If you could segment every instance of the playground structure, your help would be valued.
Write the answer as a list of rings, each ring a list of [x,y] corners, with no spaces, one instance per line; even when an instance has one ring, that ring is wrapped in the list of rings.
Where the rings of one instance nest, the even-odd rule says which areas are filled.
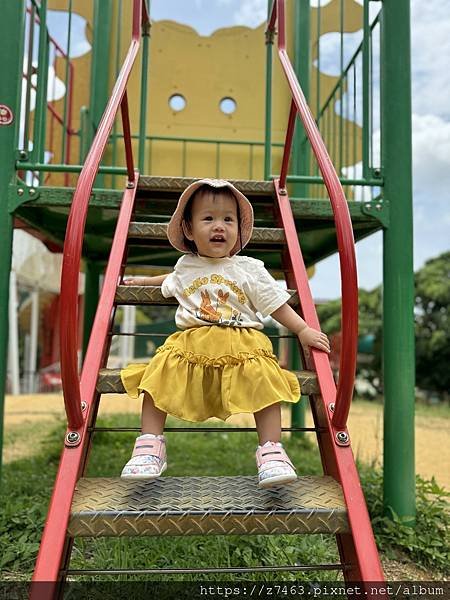
[[[382,228],[384,235],[385,507],[410,520],[414,519],[414,467],[413,434],[414,387],[409,46],[409,0],[386,0],[374,20],[369,19],[369,0],[361,7],[351,0],[336,0],[325,7],[310,8],[309,1],[271,3],[266,33],[266,68],[255,71],[261,88],[264,70],[266,79],[264,140],[223,139],[223,125],[206,138],[185,137],[181,111],[169,118],[180,121],[180,136],[148,135],[153,100],[158,114],[158,98],[148,74],[164,82],[164,44],[155,46],[162,55],[153,72],[149,54],[149,20],[145,2],[135,0],[132,5],[95,2],[89,110],[80,107],[80,118],[75,120],[73,104],[79,92],[68,38],[66,49],[51,41],[45,25],[48,7],[67,10],[67,2],[28,1],[12,3],[5,9],[0,42],[6,65],[0,112],[0,165],[2,265],[1,340],[7,340],[7,298],[13,226],[26,227],[53,249],[65,248],[61,292],[61,362],[68,432],[35,572],[35,581],[59,581],[68,567],[73,536],[102,535],[111,524],[98,519],[99,504],[89,517],[81,518],[87,497],[95,504],[94,491],[102,482],[82,478],[95,425],[95,416],[101,393],[121,390],[117,372],[105,371],[114,307],[123,304],[166,304],[158,289],[117,286],[125,267],[135,269],[144,263],[163,270],[173,264],[178,254],[165,241],[165,225],[178,196],[194,176],[217,176],[237,179],[237,185],[253,202],[257,227],[248,252],[261,258],[274,273],[283,272],[289,289],[293,290],[292,303],[311,326],[318,326],[305,268],[338,249],[341,261],[343,338],[337,391],[327,358],[315,351],[309,363],[297,352],[292,367],[298,371],[304,395],[309,395],[325,476],[315,481],[309,498],[301,494],[307,478],[300,478],[297,489],[278,496],[294,514],[292,522],[285,519],[283,533],[325,531],[336,535],[345,581],[380,581],[382,574],[345,426],[353,389],[357,331],[357,289],[351,217],[356,240]],[[280,533],[251,478],[232,478],[236,514],[226,518],[220,505],[202,507],[206,533],[227,532],[239,525],[241,533]],[[340,46],[340,75],[324,96],[319,73],[322,15],[339,16]],[[78,373],[78,283],[82,251],[86,281],[85,332],[90,333],[80,381]],[[47,102],[50,47],[53,43],[62,60],[66,93],[58,108]],[[344,62],[344,34],[349,13],[359,11],[363,41],[348,62]],[[136,535],[119,518],[129,508],[120,503],[133,490],[116,481],[108,505],[119,524],[116,534]],[[245,122],[257,109],[244,114],[251,89],[237,99],[236,117],[225,115],[229,129],[238,131],[240,107]],[[246,521],[239,514],[237,498],[241,492],[265,517]],[[155,489],[162,490],[165,501],[158,507],[160,519],[174,506],[170,478],[164,478]],[[168,521],[161,530],[147,514],[145,533],[176,533]],[[381,140],[378,153],[373,134],[375,106],[380,108]],[[380,97],[376,97],[375,48],[379,48],[382,83]],[[185,533],[197,525],[178,506],[179,526]],[[122,42],[114,22],[133,34],[125,58]],[[39,60],[33,60],[34,22],[39,23]],[[4,388],[7,345],[1,348],[0,379]],[[276,43],[282,69],[272,71],[272,47]],[[285,9],[289,11],[291,49],[286,52]],[[175,174],[164,162],[170,154],[172,170],[178,151],[181,167]],[[293,413],[293,430],[302,430],[302,414]],[[317,489],[327,498],[328,506],[315,506]],[[236,101],[229,88],[217,90],[220,98]],[[326,511],[328,525],[318,524],[317,513]],[[119,134],[116,118],[120,107],[124,134]],[[99,301],[99,273],[107,266]],[[254,48],[247,38],[235,52]],[[119,48],[115,61],[110,59],[110,43]],[[198,485],[208,488],[208,478],[196,478]],[[53,146],[53,159],[46,164],[46,151]],[[342,184],[356,201],[347,203]],[[20,94],[24,63],[26,89]],[[135,508],[134,519],[142,518],[142,508]],[[163,40],[169,26],[158,27]],[[217,497],[227,483],[218,481]],[[201,42],[212,47],[216,36]],[[145,502],[153,502],[150,487]],[[59,122],[58,137],[51,125]],[[11,36],[24,44],[10,44]],[[215,86],[227,78],[222,73]],[[116,84],[109,95],[109,81]],[[209,117],[204,106],[199,114]]]

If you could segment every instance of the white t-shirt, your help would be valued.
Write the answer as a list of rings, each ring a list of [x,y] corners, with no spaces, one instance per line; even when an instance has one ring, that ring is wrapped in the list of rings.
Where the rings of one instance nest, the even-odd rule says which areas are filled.
[[[249,327],[263,330],[263,324],[257,314],[267,317],[289,300],[290,294],[280,286],[265,268],[262,261],[254,258],[236,255],[222,258],[213,258],[190,254],[185,254],[177,262],[173,272],[166,277],[161,288],[164,297],[175,297],[179,303],[175,318],[177,327],[181,329],[212,324],[227,326]]]

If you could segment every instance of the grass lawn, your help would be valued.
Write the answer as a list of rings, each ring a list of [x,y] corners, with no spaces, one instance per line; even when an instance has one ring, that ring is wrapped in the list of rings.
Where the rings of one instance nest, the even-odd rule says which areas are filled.
[[[316,564],[340,562],[334,537],[329,535],[294,535],[262,536],[214,536],[156,537],[76,539],[70,567],[74,569],[119,568],[253,567],[259,565]],[[31,576],[59,459],[65,426],[62,421],[43,427],[42,423],[11,428],[6,435],[6,452],[16,449],[3,469],[3,492],[0,507],[0,580],[17,579],[27,580]],[[382,515],[381,473],[365,466],[361,475],[379,546],[387,558],[407,556],[409,561],[434,570],[427,579],[439,579],[450,561],[448,545],[449,520],[444,491],[431,482],[418,482],[418,512],[416,528],[411,529],[398,522],[386,521]],[[169,433],[167,439],[169,466],[166,476],[203,476],[256,475],[254,456],[257,442],[256,433],[223,432],[211,433]],[[129,458],[135,437],[134,433],[114,433],[102,432],[96,434],[87,474],[91,477],[118,477],[122,467]],[[283,438],[286,448],[301,474],[322,474],[318,449],[313,434],[306,434],[304,438]],[[259,574],[254,573],[217,575],[207,575],[208,581],[270,580],[297,581],[335,581],[342,578],[341,573],[334,571],[313,571],[305,573]],[[98,426],[139,427],[138,415],[117,414],[99,419]],[[36,450],[31,456],[21,457],[19,439],[24,443],[35,444]],[[203,580],[197,575],[176,575],[170,579]],[[169,419],[168,426],[183,426],[185,422]],[[147,574],[146,579],[161,579]]]
[[[152,567],[189,568],[202,566],[217,567],[300,564],[319,564],[339,561],[334,537],[325,535],[299,536],[260,536],[207,536],[76,539],[72,553],[71,568],[147,568]],[[31,575],[59,458],[64,428],[62,424],[56,427],[41,441],[39,451],[30,458],[19,458],[5,465],[3,471],[4,494],[1,507],[0,528],[0,565],[3,579],[12,577],[28,579]],[[256,433],[169,433],[167,437],[169,460],[168,476],[201,476],[256,475],[254,456],[257,443]],[[115,433],[101,432],[96,434],[87,474],[92,477],[117,477],[131,452],[135,437],[134,433]],[[285,439],[286,449],[302,473],[321,474],[320,459],[317,446],[306,440]],[[308,579],[335,580],[342,577],[335,571],[315,571],[306,573],[282,573],[283,580],[298,580]],[[138,426],[138,417],[125,414],[99,419],[98,426]],[[248,574],[242,575],[226,574],[228,580],[272,579],[276,574]],[[208,575],[208,580],[224,581],[224,575]],[[168,426],[186,425],[175,419],[168,419]],[[14,444],[17,433],[11,433],[6,441]],[[196,575],[183,575],[183,580],[196,580]]]

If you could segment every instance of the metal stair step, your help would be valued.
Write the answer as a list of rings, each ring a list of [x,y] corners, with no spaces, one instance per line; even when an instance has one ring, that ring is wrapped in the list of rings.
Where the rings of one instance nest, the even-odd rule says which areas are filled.
[[[100,394],[115,393],[126,393],[122,383],[120,375],[120,369],[100,369],[96,389]],[[298,379],[301,389],[303,395],[320,394],[316,373],[312,371],[303,371],[294,371]]]
[[[265,490],[258,487],[256,476],[239,476],[235,477],[163,477],[153,481],[129,481],[117,478],[83,478],[78,481],[73,500],[68,532],[70,536],[94,537],[107,536],[151,536],[155,535],[258,534],[341,533],[349,532],[346,506],[340,485],[330,476],[302,476],[290,484]]]
[[[177,305],[178,301],[174,297],[166,298],[161,294],[161,286],[139,286],[119,285],[117,288],[115,298],[115,303],[119,305]],[[298,307],[298,295],[296,290],[287,290],[292,295],[288,303],[292,307]]]
[[[138,186],[135,208],[135,213],[138,219],[164,221],[173,214],[179,198],[184,189],[199,178],[175,177],[140,176]],[[273,181],[249,180],[230,180],[250,201],[253,207],[255,219],[255,223],[259,223],[265,226],[270,226],[273,222],[274,190]]]
[[[129,229],[129,239],[133,240],[148,241],[155,240],[168,242],[167,237],[167,223],[131,222]],[[283,246],[285,243],[285,234],[283,228],[266,228],[261,227],[253,229],[252,236],[249,245],[268,246]]]
[[[138,186],[138,192],[173,192],[179,195],[192,183],[199,178],[175,177],[145,176],[140,175]],[[229,180],[236,188],[246,195],[253,196],[272,196],[274,189],[273,182],[264,180]]]

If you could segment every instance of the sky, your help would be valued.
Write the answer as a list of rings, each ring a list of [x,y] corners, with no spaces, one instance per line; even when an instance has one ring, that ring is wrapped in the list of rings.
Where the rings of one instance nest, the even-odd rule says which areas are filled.
[[[411,0],[412,72],[413,189],[414,229],[414,267],[416,271],[428,259],[434,257],[450,248],[450,121],[450,71],[448,64],[450,53],[450,0]],[[159,0],[151,0],[151,15],[153,20],[171,19],[189,25],[202,35],[208,36],[219,28],[237,25],[257,27],[267,18],[267,0]],[[382,233],[380,232],[356,244],[359,286],[365,289],[372,289],[382,282]],[[311,280],[312,293],[318,300],[340,297],[339,259],[335,255],[317,264],[316,273]],[[331,33],[323,36],[321,42],[321,70],[328,75],[337,75],[338,59],[337,43],[339,35]],[[345,42],[345,53],[349,57],[360,39],[360,34],[347,34]],[[72,36],[79,41],[74,49],[77,56],[89,50],[86,42],[77,36]],[[60,21],[55,23],[55,29],[49,24],[50,29],[64,31]],[[370,4],[372,12],[377,10],[377,1]],[[321,0],[322,7],[332,0]],[[84,24],[76,22],[76,26],[81,30]],[[317,6],[317,0],[311,0],[311,6]]]

